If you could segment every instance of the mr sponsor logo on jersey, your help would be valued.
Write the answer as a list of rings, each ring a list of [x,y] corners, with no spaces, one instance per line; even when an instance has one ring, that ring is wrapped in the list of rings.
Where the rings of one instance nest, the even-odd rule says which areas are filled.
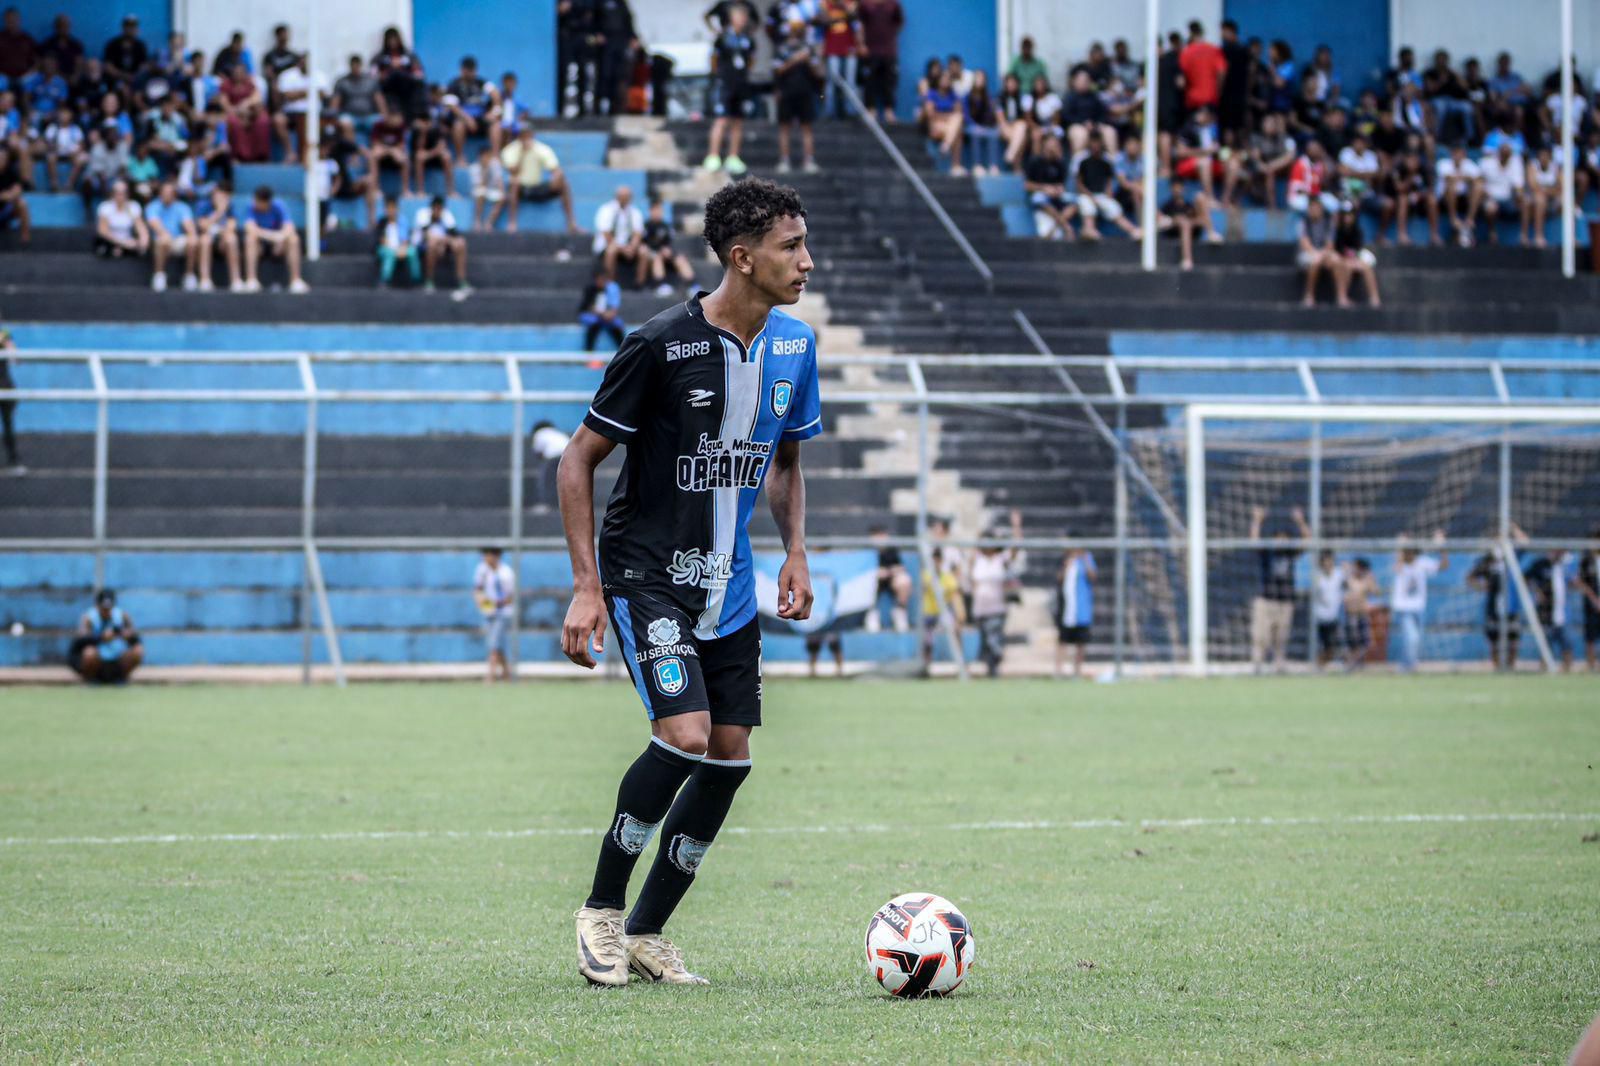
[[[807,347],[807,342],[805,338],[774,339],[771,348],[772,354],[776,356],[805,354]]]
[[[703,552],[699,549],[674,550],[672,561],[666,569],[674,584],[691,586],[709,590],[724,588],[731,578],[733,555],[729,552]]]
[[[772,447],[771,443],[740,438],[724,439],[701,434],[695,455],[679,455],[677,465],[677,484],[680,491],[705,492],[728,488],[747,489],[760,489],[765,464]]]
[[[668,362],[672,362],[699,356],[709,355],[711,351],[711,343],[708,339],[698,341],[672,341],[667,343],[665,347],[666,358]]]

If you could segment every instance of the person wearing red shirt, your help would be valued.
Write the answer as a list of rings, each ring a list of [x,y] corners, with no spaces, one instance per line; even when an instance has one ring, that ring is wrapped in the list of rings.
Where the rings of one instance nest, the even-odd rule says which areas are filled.
[[[31,71],[37,63],[38,51],[35,40],[21,28],[21,14],[15,7],[6,9],[3,19],[3,26],[0,30],[0,74],[15,82]]]
[[[833,78],[838,77],[853,88],[856,84],[858,57],[864,50],[856,0],[822,0],[820,20],[823,30],[822,50],[830,77],[826,87],[826,102],[824,112],[836,118],[846,118],[847,110],[843,93],[836,88]]]
[[[1220,88],[1227,66],[1222,50],[1204,39],[1202,23],[1193,20],[1189,25],[1189,41],[1179,55],[1179,66],[1185,81],[1185,108],[1191,112],[1201,107],[1217,108],[1220,98]]]
[[[862,0],[859,11],[859,19],[866,51],[864,59],[864,102],[867,108],[877,114],[882,121],[893,121],[896,101],[896,88],[898,77],[898,36],[904,24],[904,14],[899,0]]]
[[[1314,139],[1307,143],[1304,154],[1297,159],[1289,170],[1286,201],[1290,209],[1298,213],[1306,213],[1311,200],[1320,200],[1328,213],[1336,212],[1339,207],[1339,198],[1324,188],[1327,175],[1327,158],[1321,142]]]

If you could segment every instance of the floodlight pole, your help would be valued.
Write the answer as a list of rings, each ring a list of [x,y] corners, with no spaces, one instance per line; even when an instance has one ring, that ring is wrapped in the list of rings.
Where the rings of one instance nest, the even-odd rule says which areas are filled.
[[[1156,269],[1157,261],[1156,235],[1157,179],[1158,164],[1156,142],[1158,76],[1159,0],[1146,0],[1146,34],[1145,93],[1142,138],[1142,180],[1143,192],[1141,208],[1141,267],[1149,273]]]
[[[1573,11],[1572,0],[1560,0],[1561,40],[1560,71],[1562,107],[1561,131],[1562,273],[1566,278],[1574,278],[1576,270],[1576,209],[1574,189],[1575,155],[1574,132]]]

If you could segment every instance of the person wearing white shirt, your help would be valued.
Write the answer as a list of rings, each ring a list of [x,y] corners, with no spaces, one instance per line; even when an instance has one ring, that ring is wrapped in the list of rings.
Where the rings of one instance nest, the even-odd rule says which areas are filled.
[[[1458,142],[1451,147],[1449,157],[1438,163],[1436,196],[1446,209],[1449,221],[1457,236],[1458,243],[1463,247],[1470,247],[1473,242],[1476,221],[1483,194],[1482,172],[1478,164],[1467,157],[1465,145]]]
[[[539,468],[537,478],[534,505],[537,510],[548,510],[558,504],[557,483],[556,479],[560,459],[570,439],[570,435],[562,431],[547,419],[535,424],[530,434],[530,450]]]
[[[487,547],[482,550],[482,558],[475,571],[473,584],[474,600],[484,620],[485,637],[488,650],[486,683],[512,679],[507,655],[516,603],[516,577],[510,566],[503,561],[499,547]]]
[[[1367,137],[1357,131],[1353,136],[1350,144],[1343,148],[1338,155],[1338,171],[1342,181],[1345,197],[1364,210],[1381,211],[1385,204],[1378,187],[1382,167],[1378,155],[1371,147]]]
[[[422,249],[425,283],[425,291],[434,291],[436,270],[439,260],[448,254],[453,257],[457,281],[457,292],[462,295],[470,294],[471,288],[468,282],[467,249],[466,239],[460,232],[453,214],[449,211],[443,196],[434,196],[428,207],[417,211],[412,230],[412,240]]]
[[[1342,608],[1345,595],[1346,571],[1336,560],[1333,551],[1324,550],[1319,554],[1317,571],[1313,580],[1313,618],[1317,639],[1318,667],[1325,667],[1339,649]]]
[[[603,259],[605,270],[613,277],[618,277],[618,261],[625,261],[637,270],[643,248],[644,218],[638,207],[632,204],[632,189],[624,185],[617,188],[614,198],[598,207],[595,215],[592,251]]]
[[[48,187],[52,193],[62,188],[70,190],[77,189],[81,174],[88,160],[83,129],[74,120],[74,113],[71,107],[63,105],[58,111],[54,120],[44,131],[43,138],[46,148],[46,163]],[[72,168],[64,185],[60,184],[58,166],[60,162],[67,162]]]
[[[310,74],[307,69],[308,59],[303,53],[294,65],[282,71],[276,79],[276,91],[281,102],[278,112],[272,116],[274,128],[290,162],[297,161],[294,153],[295,137],[302,146],[306,143],[306,123],[309,110],[311,92],[325,93],[328,87],[324,76]]]
[[[1525,196],[1526,168],[1521,157],[1515,154],[1512,143],[1502,140],[1495,153],[1484,158],[1479,165],[1483,184],[1483,211],[1491,243],[1498,243],[1497,223],[1501,216],[1515,217],[1519,220],[1524,237],[1529,223],[1529,205]]]
[[[1526,199],[1529,209],[1524,215],[1524,230],[1521,243],[1530,243],[1529,230],[1531,226],[1531,244],[1542,249],[1547,246],[1545,232],[1547,216],[1552,213],[1559,216],[1561,209],[1560,169],[1549,146],[1541,146],[1527,166]]]
[[[1422,554],[1417,548],[1407,546],[1396,556],[1390,602],[1392,621],[1399,635],[1400,653],[1397,665],[1401,672],[1412,672],[1416,667],[1420,652],[1428,594],[1428,582],[1434,576],[1448,568],[1448,555],[1442,551],[1436,556]],[[1443,531],[1439,531],[1434,537],[1436,544],[1444,541]]]

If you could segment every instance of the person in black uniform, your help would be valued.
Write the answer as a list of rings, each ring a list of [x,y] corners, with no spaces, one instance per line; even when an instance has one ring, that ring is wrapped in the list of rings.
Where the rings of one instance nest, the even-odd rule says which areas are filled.
[[[704,170],[713,171],[725,168],[732,177],[742,176],[748,170],[739,155],[742,144],[744,114],[752,94],[750,70],[754,49],[747,8],[735,4],[724,12],[725,27],[715,40],[711,111],[714,117],[710,132],[708,153],[703,162]],[[728,153],[725,159],[721,154],[725,134],[728,139]]]
[[[651,725],[651,742],[623,776],[588,900],[576,914],[579,970],[592,984],[621,986],[631,972],[656,983],[702,984],[661,930],[694,878],[750,768],[750,732],[761,720],[761,648],[748,522],[763,484],[788,554],[778,576],[777,617],[797,621],[807,619],[814,599],[805,550],[800,442],[821,431],[814,332],[778,307],[799,301],[811,269],[804,208],[794,190],[755,179],[726,185],[706,202],[704,237],[725,269],[720,286],[658,315],[626,337],[560,461],[558,487],[575,588],[562,630],[562,651],[576,664],[593,669],[609,620]],[[619,443],[627,455],[605,514],[595,558],[593,473]],[[637,859],[659,827],[661,845],[631,914],[623,916],[627,885]]]
[[[1249,96],[1253,65],[1248,46],[1240,40],[1237,23],[1232,19],[1225,19],[1221,25],[1221,47],[1227,67],[1220,90],[1218,113],[1219,127],[1225,143],[1237,150],[1245,149],[1249,127]]]
[[[597,50],[597,70],[593,107],[596,114],[618,114],[623,112],[629,74],[626,59],[636,34],[632,15],[627,0],[593,0],[594,11],[592,40]]]
[[[594,9],[593,0],[559,0],[557,7],[557,68],[556,105],[558,114],[570,116],[587,114],[586,92],[594,53],[591,43]]]

